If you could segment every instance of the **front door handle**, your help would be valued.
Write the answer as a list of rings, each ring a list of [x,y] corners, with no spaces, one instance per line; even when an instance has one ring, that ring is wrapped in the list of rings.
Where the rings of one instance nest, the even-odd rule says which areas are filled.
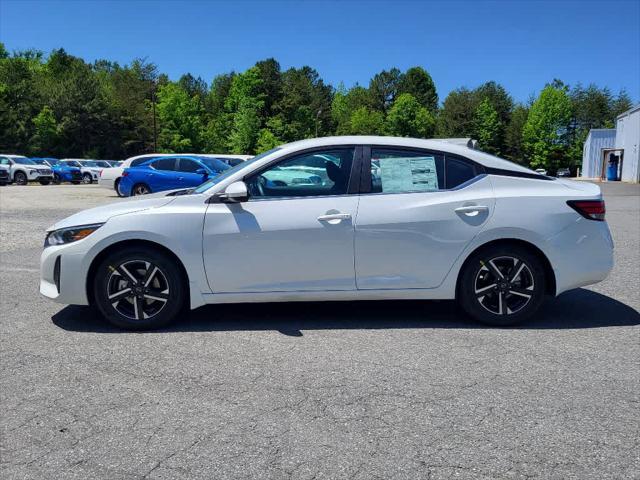
[[[323,222],[335,223],[339,223],[343,220],[346,220],[351,219],[351,215],[347,213],[336,213],[332,214],[328,214],[317,217],[317,220]]]
[[[489,208],[487,206],[475,205],[468,205],[470,206],[465,206],[457,208],[454,210],[456,213],[463,214],[467,216],[475,216],[481,213],[488,212]]]

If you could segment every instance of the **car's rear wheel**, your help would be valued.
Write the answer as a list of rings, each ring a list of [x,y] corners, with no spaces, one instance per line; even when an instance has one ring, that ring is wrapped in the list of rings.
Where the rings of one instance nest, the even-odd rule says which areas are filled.
[[[462,307],[470,316],[485,324],[501,326],[515,325],[529,318],[536,313],[543,301],[545,292],[545,275],[542,263],[538,257],[527,249],[515,244],[493,245],[477,252],[466,262],[461,273],[458,295],[458,299]]]
[[[161,327],[175,319],[182,310],[185,303],[187,290],[179,267],[174,260],[163,254],[152,250],[143,250],[139,248],[126,248],[110,255],[97,267],[93,283],[93,296],[96,306],[107,320],[118,327],[130,329],[152,329]]]
[[[59,185],[61,182],[61,178],[59,174],[55,173],[54,172],[53,179],[53,183],[57,185]]]
[[[14,178],[14,182],[18,185],[26,185],[28,182],[26,174],[22,172],[19,171],[15,173]]]
[[[91,174],[87,173],[84,173],[82,176],[82,183],[85,184],[91,184],[93,181]]]
[[[133,186],[132,190],[132,194],[133,196],[149,194],[151,191],[149,187],[146,184],[140,183]]]

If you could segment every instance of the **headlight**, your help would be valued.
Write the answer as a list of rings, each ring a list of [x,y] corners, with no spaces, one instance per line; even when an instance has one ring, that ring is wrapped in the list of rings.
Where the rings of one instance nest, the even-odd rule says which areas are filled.
[[[85,238],[94,232],[105,223],[100,223],[98,224],[94,224],[71,227],[55,230],[48,233],[45,240],[45,247],[56,245],[60,245],[74,242]]]

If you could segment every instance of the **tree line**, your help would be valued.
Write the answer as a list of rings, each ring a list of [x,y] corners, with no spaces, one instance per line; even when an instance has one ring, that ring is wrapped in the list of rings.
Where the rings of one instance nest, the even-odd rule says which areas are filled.
[[[333,135],[387,135],[426,138],[471,137],[478,140],[480,149],[535,168],[553,169],[578,165],[582,156],[582,145],[590,128],[613,128],[616,116],[632,107],[631,99],[625,91],[614,94],[606,87],[576,85],[570,86],[556,79],[543,87],[539,94],[524,103],[516,103],[503,86],[491,80],[473,89],[462,87],[450,92],[441,103],[432,76],[418,65],[403,72],[395,68],[375,74],[367,86],[334,87],[324,82],[316,70],[308,66],[283,70],[274,58],[260,61],[244,72],[231,72],[216,76],[210,84],[188,73],[173,82],[151,62],[138,58],[126,66],[105,59],[89,63],[58,48],[48,55],[36,50],[10,52],[0,42],[0,151],[42,156],[120,159],[145,152],[203,152],[250,154],[262,152],[283,143],[311,137]]]

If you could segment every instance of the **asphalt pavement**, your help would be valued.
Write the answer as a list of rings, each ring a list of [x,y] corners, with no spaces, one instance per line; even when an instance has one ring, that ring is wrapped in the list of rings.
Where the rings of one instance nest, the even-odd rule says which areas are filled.
[[[0,477],[4,479],[303,479],[340,478],[617,479],[640,478],[640,185],[603,184],[608,218],[616,246],[614,271],[604,283],[566,293],[547,302],[536,318],[516,329],[482,327],[465,318],[451,302],[368,302],[267,304],[208,306],[196,310],[168,329],[149,333],[122,332],[107,325],[91,308],[57,305],[38,295],[38,268],[45,227],[77,210],[119,199],[97,186],[0,187]]]

